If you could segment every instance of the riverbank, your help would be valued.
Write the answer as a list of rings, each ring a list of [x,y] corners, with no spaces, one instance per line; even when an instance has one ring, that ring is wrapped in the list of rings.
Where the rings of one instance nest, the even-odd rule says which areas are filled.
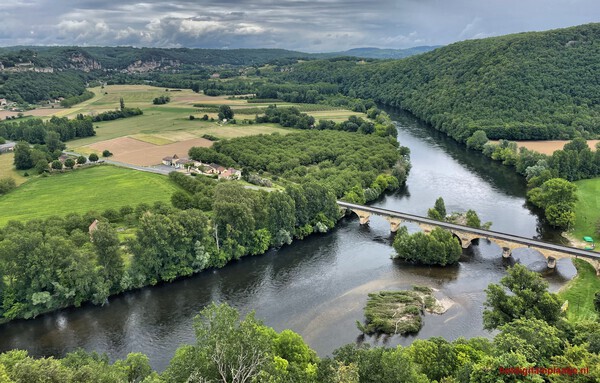
[[[600,278],[597,276],[593,266],[584,260],[576,259],[572,260],[577,270],[577,276],[573,279],[564,287],[559,291],[559,297],[563,300],[569,301],[566,313],[569,320],[573,322],[578,322],[584,320],[590,320],[594,321],[598,319],[598,314],[594,307],[594,298],[596,293],[600,291]]]

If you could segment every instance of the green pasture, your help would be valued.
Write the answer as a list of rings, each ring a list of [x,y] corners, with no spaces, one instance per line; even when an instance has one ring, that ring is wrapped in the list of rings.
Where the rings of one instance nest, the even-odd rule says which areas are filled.
[[[593,301],[596,292],[600,291],[600,279],[596,274],[594,267],[589,263],[580,259],[573,259],[573,262],[577,269],[578,273],[576,277],[562,290],[558,293],[560,298],[568,301],[567,318],[574,322],[584,320],[597,320],[598,315],[595,310]]]
[[[597,248],[600,248],[600,235],[597,231],[597,224],[600,219],[600,178],[575,181],[578,189],[577,193],[578,199],[575,209],[576,221],[572,231],[572,236],[581,242],[583,236],[590,236],[598,243]]]
[[[0,178],[8,177],[12,177],[15,181],[18,186],[28,180],[28,178],[23,176],[25,171],[18,171],[15,169],[13,164],[14,160],[14,153],[5,153],[0,155]]]
[[[54,215],[63,216],[71,212],[84,213],[92,210],[101,212],[109,208],[117,209],[126,205],[135,206],[141,203],[152,203],[159,201],[170,203],[171,194],[180,188],[173,183],[166,176],[111,166],[105,165],[79,169],[46,177],[38,177],[33,179],[7,194],[0,197],[0,227],[12,220],[24,221],[36,218],[43,219]]]

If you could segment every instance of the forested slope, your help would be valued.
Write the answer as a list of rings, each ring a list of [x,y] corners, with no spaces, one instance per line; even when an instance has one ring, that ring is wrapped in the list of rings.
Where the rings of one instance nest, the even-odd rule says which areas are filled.
[[[600,23],[543,32],[531,32],[457,43],[420,55],[397,61],[358,63],[352,60],[315,61],[299,64],[287,77],[302,82],[322,81],[336,83],[347,95],[373,99],[384,104],[405,108],[460,141],[465,141],[475,130],[484,129],[490,139],[564,139],[576,136],[578,131],[586,138],[600,133]]]

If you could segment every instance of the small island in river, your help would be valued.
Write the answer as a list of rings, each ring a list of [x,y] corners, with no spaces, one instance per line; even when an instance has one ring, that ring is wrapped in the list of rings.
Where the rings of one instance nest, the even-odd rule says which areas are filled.
[[[383,333],[392,335],[399,334],[417,333],[423,327],[422,316],[425,311],[438,314],[443,314],[453,304],[450,302],[444,302],[440,301],[433,296],[433,289],[425,286],[413,286],[413,290],[387,291],[382,291],[368,294],[370,295],[365,308],[365,314],[366,320],[364,325],[357,321],[357,327],[365,334]]]

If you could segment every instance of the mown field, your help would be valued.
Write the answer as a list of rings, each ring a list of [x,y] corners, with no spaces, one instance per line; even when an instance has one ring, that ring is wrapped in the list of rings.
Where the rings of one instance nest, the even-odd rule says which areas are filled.
[[[5,153],[0,155],[0,178],[7,177],[7,176],[12,177],[15,181],[18,186],[28,180],[28,178],[23,176],[24,171],[17,171],[14,167],[13,163],[14,159],[14,153]]]
[[[101,212],[109,208],[117,209],[126,205],[136,206],[140,203],[152,203],[159,201],[170,203],[171,194],[179,188],[165,176],[111,166],[103,165],[33,179],[6,195],[0,197],[0,226],[4,225],[11,220],[23,221],[35,218],[46,218],[54,215],[63,216],[71,212],[82,213],[92,210]]]
[[[567,316],[571,321],[592,320],[597,320],[598,316],[595,310],[593,301],[596,292],[600,291],[600,278],[596,276],[595,268],[589,263],[580,259],[572,259],[578,271],[577,275],[564,289],[559,292],[559,297],[563,300],[568,300],[568,305]]]
[[[576,221],[571,233],[570,234],[576,239],[581,241],[583,236],[592,236],[596,242],[599,242],[598,246],[600,249],[600,236],[597,232],[597,224],[600,219],[600,178],[582,180],[574,182],[578,188],[577,194],[578,198],[575,209]]]

